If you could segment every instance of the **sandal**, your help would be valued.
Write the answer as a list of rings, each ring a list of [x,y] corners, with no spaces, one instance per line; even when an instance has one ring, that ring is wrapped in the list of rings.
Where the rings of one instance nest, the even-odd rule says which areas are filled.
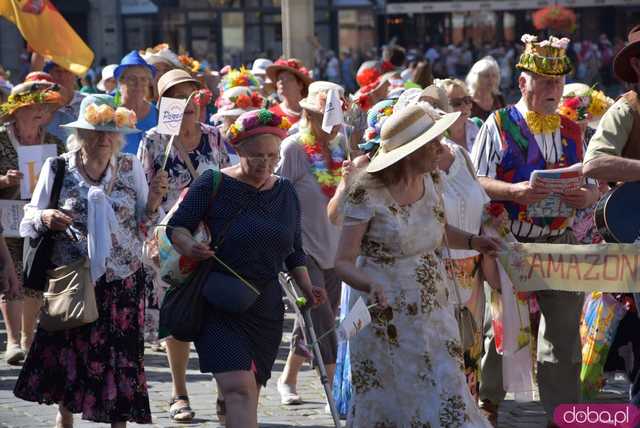
[[[216,412],[218,420],[221,425],[225,425],[226,409],[225,401],[223,400],[217,399],[216,402]]]
[[[188,396],[184,395],[175,395],[169,403],[170,408],[169,413],[171,419],[178,422],[189,422],[193,420],[195,413],[191,408],[189,404],[189,400]],[[172,408],[173,405],[179,401],[183,401],[187,403],[186,405],[180,407]]]

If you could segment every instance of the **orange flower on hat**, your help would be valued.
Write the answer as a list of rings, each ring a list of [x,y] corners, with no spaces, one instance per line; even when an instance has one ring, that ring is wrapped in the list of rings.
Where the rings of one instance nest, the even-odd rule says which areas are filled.
[[[90,104],[85,108],[84,115],[84,119],[90,124],[94,126],[98,125],[99,121],[98,109],[96,105],[94,104]]]
[[[115,123],[118,128],[127,126],[132,128],[135,127],[137,120],[135,112],[126,108],[122,107],[118,107],[115,111]]]
[[[101,104],[97,109],[98,120],[100,124],[106,124],[113,121],[114,119],[115,114],[114,109],[110,106],[106,104]]]
[[[257,108],[261,108],[263,104],[263,97],[257,92],[253,92],[251,96],[251,102],[252,106]]]
[[[238,96],[235,103],[237,107],[244,109],[246,109],[251,106],[252,101],[250,97],[245,94],[241,94],[243,95]]]

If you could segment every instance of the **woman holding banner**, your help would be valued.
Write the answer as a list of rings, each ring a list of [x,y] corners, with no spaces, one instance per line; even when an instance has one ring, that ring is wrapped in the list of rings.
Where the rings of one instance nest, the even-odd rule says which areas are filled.
[[[149,183],[161,171],[166,171],[168,178],[168,191],[162,202],[162,207],[166,213],[177,203],[182,192],[205,171],[209,169],[219,170],[228,165],[229,161],[224,141],[217,128],[200,122],[199,94],[197,90],[201,85],[184,70],[175,69],[167,72],[158,80],[158,93],[161,101],[163,97],[189,100],[185,108],[179,134],[170,143],[170,136],[159,133],[156,126],[144,135],[138,150],[138,155]],[[166,342],[166,349],[172,376],[173,392],[169,416],[174,420],[183,422],[193,419],[194,414],[189,405],[186,383],[186,372],[189,355],[190,343],[168,338]],[[158,335],[159,305],[168,286],[156,275],[154,279],[154,289],[150,296],[145,317],[145,332],[149,340],[156,341]]]
[[[261,292],[244,312],[238,313],[235,305],[227,308],[219,293],[209,291],[215,284],[205,283],[203,289],[203,296],[207,302],[206,314],[199,338],[195,341],[201,371],[213,373],[224,397],[226,423],[229,428],[257,428],[257,407],[260,387],[265,386],[270,376],[282,337],[284,309],[278,275],[285,264],[309,301],[314,304],[323,303],[325,295],[322,290],[313,288],[305,264],[305,255],[302,249],[300,219],[300,205],[293,186],[288,180],[273,174],[279,158],[280,141],[286,134],[289,125],[286,120],[265,109],[242,114],[230,128],[227,137],[240,158],[239,164],[223,169],[217,186],[214,182],[217,174],[210,170],[203,173],[192,185],[169,224],[167,232],[176,250],[184,256],[197,260],[217,258],[212,270],[224,284],[233,287],[247,287],[247,283]],[[205,222],[212,233],[212,244],[217,250],[193,239],[192,235],[201,222]]]
[[[495,240],[462,231],[446,224],[440,175],[437,171],[443,148],[440,142],[443,133],[457,120],[459,113],[450,113],[441,117],[418,106],[408,106],[390,117],[382,126],[380,150],[351,188],[347,197],[342,234],[336,260],[336,269],[341,278],[354,289],[351,298],[352,303],[362,297],[379,306],[372,315],[373,323],[350,340],[352,376],[354,394],[348,424],[352,428],[380,426],[419,426],[471,428],[490,427],[469,391],[463,371],[463,353],[453,304],[456,299],[450,289],[442,258],[442,247],[448,242],[452,248],[468,248],[487,254],[495,254],[499,244]],[[403,400],[390,400],[398,391],[402,392]]]
[[[0,106],[0,120],[5,123],[0,129],[0,199],[20,199],[20,185],[24,175],[19,170],[18,147],[48,144],[56,145],[58,154],[65,152],[64,143],[46,131],[46,126],[49,122],[53,112],[63,103],[58,87],[49,74],[41,72],[32,72],[26,77],[24,82],[14,87],[8,101]],[[8,364],[15,364],[22,360],[31,345],[41,304],[43,290],[34,290],[27,284],[22,285],[23,238],[7,237],[6,241],[17,273],[19,286],[10,288],[8,292],[0,296],[0,305],[7,329],[7,348],[4,356]]]

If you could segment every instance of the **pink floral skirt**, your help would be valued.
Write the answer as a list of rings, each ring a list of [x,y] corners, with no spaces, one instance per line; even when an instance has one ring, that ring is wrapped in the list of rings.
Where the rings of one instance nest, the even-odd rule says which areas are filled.
[[[143,359],[144,347],[143,336],[145,287],[142,269],[122,281],[105,282],[104,277],[97,283],[95,290],[99,309],[98,321],[85,326],[58,332],[48,332],[39,327],[14,389],[15,396],[24,400],[47,404],[61,404],[73,413],[82,413],[82,419],[105,423],[122,422],[151,423],[151,418]]]

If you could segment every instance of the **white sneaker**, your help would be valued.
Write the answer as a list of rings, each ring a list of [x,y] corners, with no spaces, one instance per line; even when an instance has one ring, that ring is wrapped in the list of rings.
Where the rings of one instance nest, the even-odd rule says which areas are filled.
[[[7,364],[12,365],[16,365],[25,358],[25,353],[22,349],[19,344],[8,344],[5,353],[5,360]]]
[[[277,389],[280,395],[281,399],[281,404],[286,405],[293,405],[302,404],[302,401],[299,395],[297,394],[295,385],[291,385],[279,382],[278,380],[277,385]]]

